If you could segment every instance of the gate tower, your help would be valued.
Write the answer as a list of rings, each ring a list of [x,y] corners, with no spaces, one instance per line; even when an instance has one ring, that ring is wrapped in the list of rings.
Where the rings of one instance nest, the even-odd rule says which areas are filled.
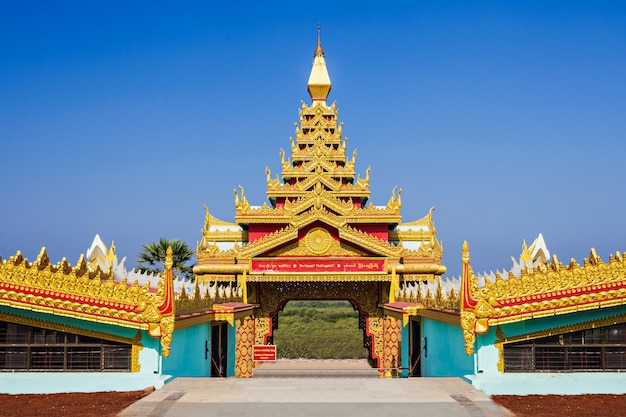
[[[253,374],[252,345],[272,344],[273,331],[278,325],[278,313],[289,300],[348,300],[359,312],[359,323],[372,367],[380,368],[381,376],[391,376],[395,369],[409,367],[401,360],[402,343],[409,345],[409,336],[403,338],[408,303],[399,302],[400,289],[419,282],[432,282],[447,270],[442,264],[442,247],[436,236],[431,210],[419,220],[402,223],[402,190],[393,189],[386,205],[377,206],[370,203],[370,167],[363,178],[355,174],[356,150],[349,159],[346,153],[347,138],[342,136],[343,123],[338,122],[338,110],[335,103],[328,105],[327,100],[331,85],[318,32],[318,40],[308,84],[311,104],[302,103],[294,138],[290,138],[290,156],[280,149],[281,173],[273,177],[268,167],[265,171],[268,202],[256,207],[249,203],[242,187],[234,190],[235,222],[226,222],[213,217],[207,208],[202,238],[197,247],[198,264],[194,268],[198,281],[214,283],[216,288],[225,286],[240,288],[242,303],[215,304],[215,309],[236,318],[236,376],[247,377]]]

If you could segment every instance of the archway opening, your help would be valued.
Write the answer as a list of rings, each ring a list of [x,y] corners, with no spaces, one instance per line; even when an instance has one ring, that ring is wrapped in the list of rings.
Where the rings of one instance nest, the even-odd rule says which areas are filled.
[[[367,359],[368,355],[367,349],[363,345],[363,333],[359,326],[359,314],[348,301],[289,301],[278,316],[278,327],[274,331],[274,343],[276,344],[278,357],[282,359]]]
[[[368,362],[369,351],[364,345],[364,333],[359,323],[359,311],[348,301],[327,300],[329,301],[314,300],[310,301],[293,300],[286,303],[277,315],[272,339],[277,348],[277,362],[264,364],[254,372],[256,376],[377,376],[377,370]]]

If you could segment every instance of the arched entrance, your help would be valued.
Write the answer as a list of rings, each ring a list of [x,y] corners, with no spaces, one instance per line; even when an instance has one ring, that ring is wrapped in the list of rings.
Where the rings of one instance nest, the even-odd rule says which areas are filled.
[[[273,344],[273,334],[279,323],[278,317],[279,313],[290,300],[348,300],[359,313],[359,327],[363,332],[363,344],[367,349],[369,362],[372,367],[381,369],[381,373],[390,373],[393,369],[382,369],[396,367],[400,364],[398,344],[400,340],[399,326],[391,327],[389,323],[386,328],[388,332],[395,331],[394,337],[389,337],[387,353],[385,357],[384,340],[384,318],[381,310],[378,305],[382,283],[376,282],[322,282],[301,281],[297,282],[289,282],[257,283],[251,300],[257,299],[259,307],[255,314],[255,345]]]

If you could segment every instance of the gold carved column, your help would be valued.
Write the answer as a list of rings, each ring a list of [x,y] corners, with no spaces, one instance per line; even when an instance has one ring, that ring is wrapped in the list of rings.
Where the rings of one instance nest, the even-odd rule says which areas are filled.
[[[253,376],[253,348],[255,336],[254,325],[254,320],[249,317],[245,317],[237,321],[236,340],[235,371],[235,376],[241,378],[249,378]]]
[[[385,369],[381,372],[381,376],[389,377],[396,376],[398,367],[400,366],[400,354],[401,328],[402,325],[400,320],[386,315],[383,322],[383,343],[382,368]]]
[[[368,318],[367,316],[366,336],[371,338],[370,355],[373,362],[372,367],[383,367],[383,338],[384,318],[378,312],[374,311],[369,313]],[[380,370],[379,372],[380,376],[383,376]]]

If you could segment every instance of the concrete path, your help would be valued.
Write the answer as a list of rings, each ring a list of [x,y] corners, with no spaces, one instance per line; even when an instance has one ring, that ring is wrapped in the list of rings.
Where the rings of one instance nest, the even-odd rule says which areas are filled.
[[[178,378],[122,411],[121,417],[197,417],[228,416],[247,417],[251,416],[270,417],[323,416],[357,417],[416,416],[443,417],[485,417],[514,416],[509,411],[492,402],[490,398],[459,378],[412,378],[408,379],[380,378],[376,376],[353,376],[353,363],[343,364],[335,362],[327,365],[324,373],[321,367],[299,363],[300,368],[279,363],[273,365],[274,372],[267,372],[271,366],[266,366],[265,376],[260,376],[262,367],[256,371],[256,375],[253,379],[220,378]],[[277,369],[288,370],[287,374],[276,373]]]

